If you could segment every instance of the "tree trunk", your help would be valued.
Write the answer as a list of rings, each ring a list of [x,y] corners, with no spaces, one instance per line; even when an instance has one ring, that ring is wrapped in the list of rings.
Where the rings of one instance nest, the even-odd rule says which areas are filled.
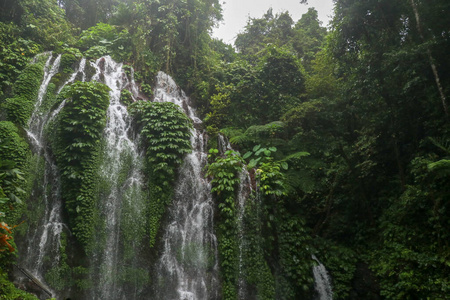
[[[431,69],[432,69],[437,87],[438,90],[440,95],[444,111],[446,116],[448,117],[448,109],[445,96],[444,91],[440,82],[440,78],[435,64],[432,55],[431,51],[428,46],[427,49],[427,54]],[[421,38],[423,42],[425,42],[425,38],[423,33],[422,28],[420,21],[420,18],[417,6],[414,0],[410,0],[411,5],[413,9],[415,16],[417,29]]]

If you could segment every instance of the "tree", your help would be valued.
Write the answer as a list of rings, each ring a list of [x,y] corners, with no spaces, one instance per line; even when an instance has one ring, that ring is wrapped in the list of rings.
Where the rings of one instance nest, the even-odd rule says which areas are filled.
[[[236,48],[241,54],[249,59],[253,56],[257,54],[271,44],[281,47],[289,43],[291,39],[293,21],[288,12],[284,12],[280,14],[273,15],[271,7],[264,15],[262,18],[251,18],[247,21],[247,25],[245,27],[244,32],[238,34],[235,43]]]
[[[302,60],[303,65],[305,66],[306,70],[310,71],[311,67],[311,62],[314,58],[321,48],[325,40],[325,37],[327,32],[326,28],[321,26],[321,22],[319,20],[317,11],[313,8],[309,8],[307,13],[303,14],[301,18],[295,25],[293,30],[292,47],[297,51],[298,55]]]

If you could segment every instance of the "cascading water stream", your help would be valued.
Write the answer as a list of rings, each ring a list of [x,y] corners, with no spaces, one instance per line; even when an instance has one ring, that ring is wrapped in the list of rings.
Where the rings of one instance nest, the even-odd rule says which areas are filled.
[[[136,286],[125,290],[123,283],[122,276],[129,264],[133,267],[139,268],[138,251],[139,241],[127,241],[131,244],[136,260],[125,259],[121,250],[124,242],[123,231],[127,228],[133,230],[139,230],[145,222],[145,200],[143,192],[144,181],[141,171],[144,157],[138,151],[138,143],[130,137],[131,125],[126,106],[120,103],[121,90],[126,88],[132,91],[137,91],[134,81],[130,81],[122,68],[122,64],[115,62],[107,55],[90,64],[97,70],[92,79],[103,82],[110,88],[110,104],[107,111],[107,122],[104,133],[105,143],[102,162],[100,168],[100,180],[103,184],[99,202],[99,213],[103,225],[96,238],[98,242],[91,261],[92,281],[96,283],[96,288],[91,291],[90,299],[138,299],[140,288]]]
[[[318,264],[313,267],[314,283],[315,288],[317,295],[317,300],[331,300],[333,299],[333,295],[331,285],[331,281],[328,273],[324,265],[319,261],[315,255],[312,255],[312,259]]]
[[[203,170],[207,162],[207,156],[205,152],[206,140],[204,134],[197,129],[193,129],[191,140],[193,152],[187,156],[181,168],[179,178],[175,188],[174,204],[170,207],[169,218],[169,223],[163,235],[163,252],[157,267],[158,282],[156,288],[157,293],[155,299],[176,300],[196,300],[219,299],[219,293],[217,247],[217,240],[213,230],[213,204],[210,183],[204,178]],[[157,78],[154,102],[171,102],[179,105],[194,122],[194,124],[200,124],[201,120],[195,116],[195,112],[189,104],[189,100],[184,93],[180,90],[171,77],[159,71]]]
[[[44,67],[44,77],[38,92],[38,95],[33,112],[28,124],[27,134],[36,148],[36,150],[40,152],[43,148],[42,141],[43,143],[43,139],[42,134],[45,123],[46,125],[48,112],[41,112],[40,109],[42,105],[49,84],[54,75],[58,72],[61,58],[61,55],[58,55],[52,64],[52,54],[50,52],[49,56]]]
[[[40,281],[42,286],[48,291],[52,291],[44,283],[43,272],[44,264],[48,264],[44,269],[48,269],[58,264],[59,260],[60,236],[66,226],[62,220],[62,203],[60,195],[60,183],[58,170],[54,161],[47,149],[43,134],[45,126],[57,115],[62,108],[64,102],[53,112],[43,110],[42,108],[45,96],[50,82],[54,75],[58,73],[61,57],[59,54],[53,61],[52,53],[43,53],[48,56],[47,60],[44,67],[44,77],[38,92],[35,107],[29,122],[26,131],[30,139],[35,154],[40,157],[34,167],[35,173],[38,174],[42,164],[44,164],[42,178],[38,184],[33,190],[31,195],[32,199],[39,198],[43,213],[42,217],[33,228],[32,226],[27,234],[27,241],[26,254],[19,255],[20,258],[19,265]],[[80,70],[76,70],[71,76],[75,78]],[[45,261],[45,257],[52,257],[51,263]],[[32,62],[36,63],[37,59]]]
[[[147,299],[149,290],[149,272],[152,262],[146,253],[144,242],[146,230],[142,224],[146,224],[146,196],[144,178],[142,173],[144,157],[138,150],[137,138],[132,136],[131,123],[126,107],[119,101],[122,89],[128,89],[136,100],[139,93],[131,72],[131,79],[126,74],[121,65],[107,56],[89,64],[96,71],[91,80],[101,81],[110,88],[110,103],[107,113],[107,122],[104,133],[104,141],[99,173],[99,199],[96,211],[98,218],[95,235],[90,249],[88,274],[91,287],[84,291],[75,291],[87,299]],[[213,231],[213,204],[210,184],[204,177],[203,170],[207,161],[205,135],[197,129],[193,129],[191,141],[193,152],[187,156],[180,172],[180,177],[176,185],[174,204],[170,209],[171,222],[164,233],[164,251],[156,267],[163,277],[170,292],[159,286],[155,299],[218,299],[220,292],[218,276],[217,241]],[[26,270],[57,298],[66,297],[72,293],[67,287],[52,292],[44,282],[48,272],[61,276],[60,263],[66,263],[60,257],[62,232],[72,235],[63,220],[63,207],[58,169],[45,140],[44,129],[64,108],[66,100],[62,101],[56,109],[45,111],[49,104],[46,97],[49,84],[58,71],[61,55],[54,57],[49,53],[47,58],[35,108],[29,123],[27,132],[37,157],[35,173],[43,172],[42,176],[35,179],[36,190],[32,191],[33,209],[39,210],[39,218],[34,221],[27,234],[19,263],[20,268]],[[169,101],[178,104],[197,125],[201,124],[187,98],[168,75],[158,73],[158,85],[155,91],[155,101],[165,102]],[[60,93],[64,86],[78,80],[86,80],[86,60],[82,59],[77,68],[62,85],[57,87],[56,94]],[[17,278],[23,278],[18,273]]]
[[[80,62],[78,68],[69,78],[58,90],[57,93],[58,95],[64,87],[65,86],[70,83],[73,83],[78,75],[78,74],[82,74],[81,78],[82,79],[80,80],[84,82],[86,79],[85,69],[86,65],[86,58],[83,57]]]

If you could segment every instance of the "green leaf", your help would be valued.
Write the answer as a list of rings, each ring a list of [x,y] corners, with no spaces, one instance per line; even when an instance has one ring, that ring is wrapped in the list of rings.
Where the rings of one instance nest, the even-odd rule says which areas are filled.
[[[243,159],[246,159],[250,157],[253,153],[249,151],[250,152],[245,153],[243,157]]]

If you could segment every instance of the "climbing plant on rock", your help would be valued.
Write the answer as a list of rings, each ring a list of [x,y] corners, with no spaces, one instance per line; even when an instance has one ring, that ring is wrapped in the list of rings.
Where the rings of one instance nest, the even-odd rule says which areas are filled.
[[[94,215],[96,198],[95,191],[103,130],[106,124],[106,110],[109,104],[109,89],[106,85],[96,82],[75,82],[64,95],[67,99],[65,106],[59,115],[55,152],[61,173],[63,197],[70,220],[70,224],[73,233],[83,246],[87,247],[93,232]]]
[[[20,136],[19,129],[12,122],[4,121],[0,121],[0,191],[4,192],[6,198],[4,203],[0,203],[0,218],[3,212],[7,212],[6,217],[3,221],[10,223],[14,223],[18,222],[25,206],[20,199],[25,199],[28,195],[25,186],[25,179],[29,173],[28,170],[28,161],[30,157],[30,151],[27,143],[24,138]]]
[[[230,150],[224,153],[224,157],[219,156],[215,157],[218,153],[218,149],[211,149],[209,158],[215,160],[208,166],[207,175],[212,177],[212,192],[214,192],[219,202],[218,239],[218,243],[220,262],[223,279],[223,286],[222,291],[224,299],[237,299],[237,292],[238,266],[237,268],[238,258],[237,223],[237,217],[235,201],[235,190],[240,181],[239,174],[243,169],[244,161],[237,151]]]
[[[31,64],[26,67],[18,77],[13,88],[13,96],[5,100],[0,107],[5,110],[8,120],[21,126],[25,126],[32,114],[35,102],[37,98],[39,89],[44,73],[43,69],[44,67],[43,63],[38,63],[34,64]]]
[[[148,177],[150,194],[149,213],[149,223],[150,245],[154,246],[160,223],[161,218],[164,213],[167,206],[172,198],[173,187],[176,177],[176,169],[183,161],[184,155],[191,152],[190,135],[191,137],[192,122],[181,110],[178,106],[172,103],[155,103],[144,101],[138,101],[129,106],[129,110],[140,130],[143,140],[143,144],[146,150],[146,172]]]

